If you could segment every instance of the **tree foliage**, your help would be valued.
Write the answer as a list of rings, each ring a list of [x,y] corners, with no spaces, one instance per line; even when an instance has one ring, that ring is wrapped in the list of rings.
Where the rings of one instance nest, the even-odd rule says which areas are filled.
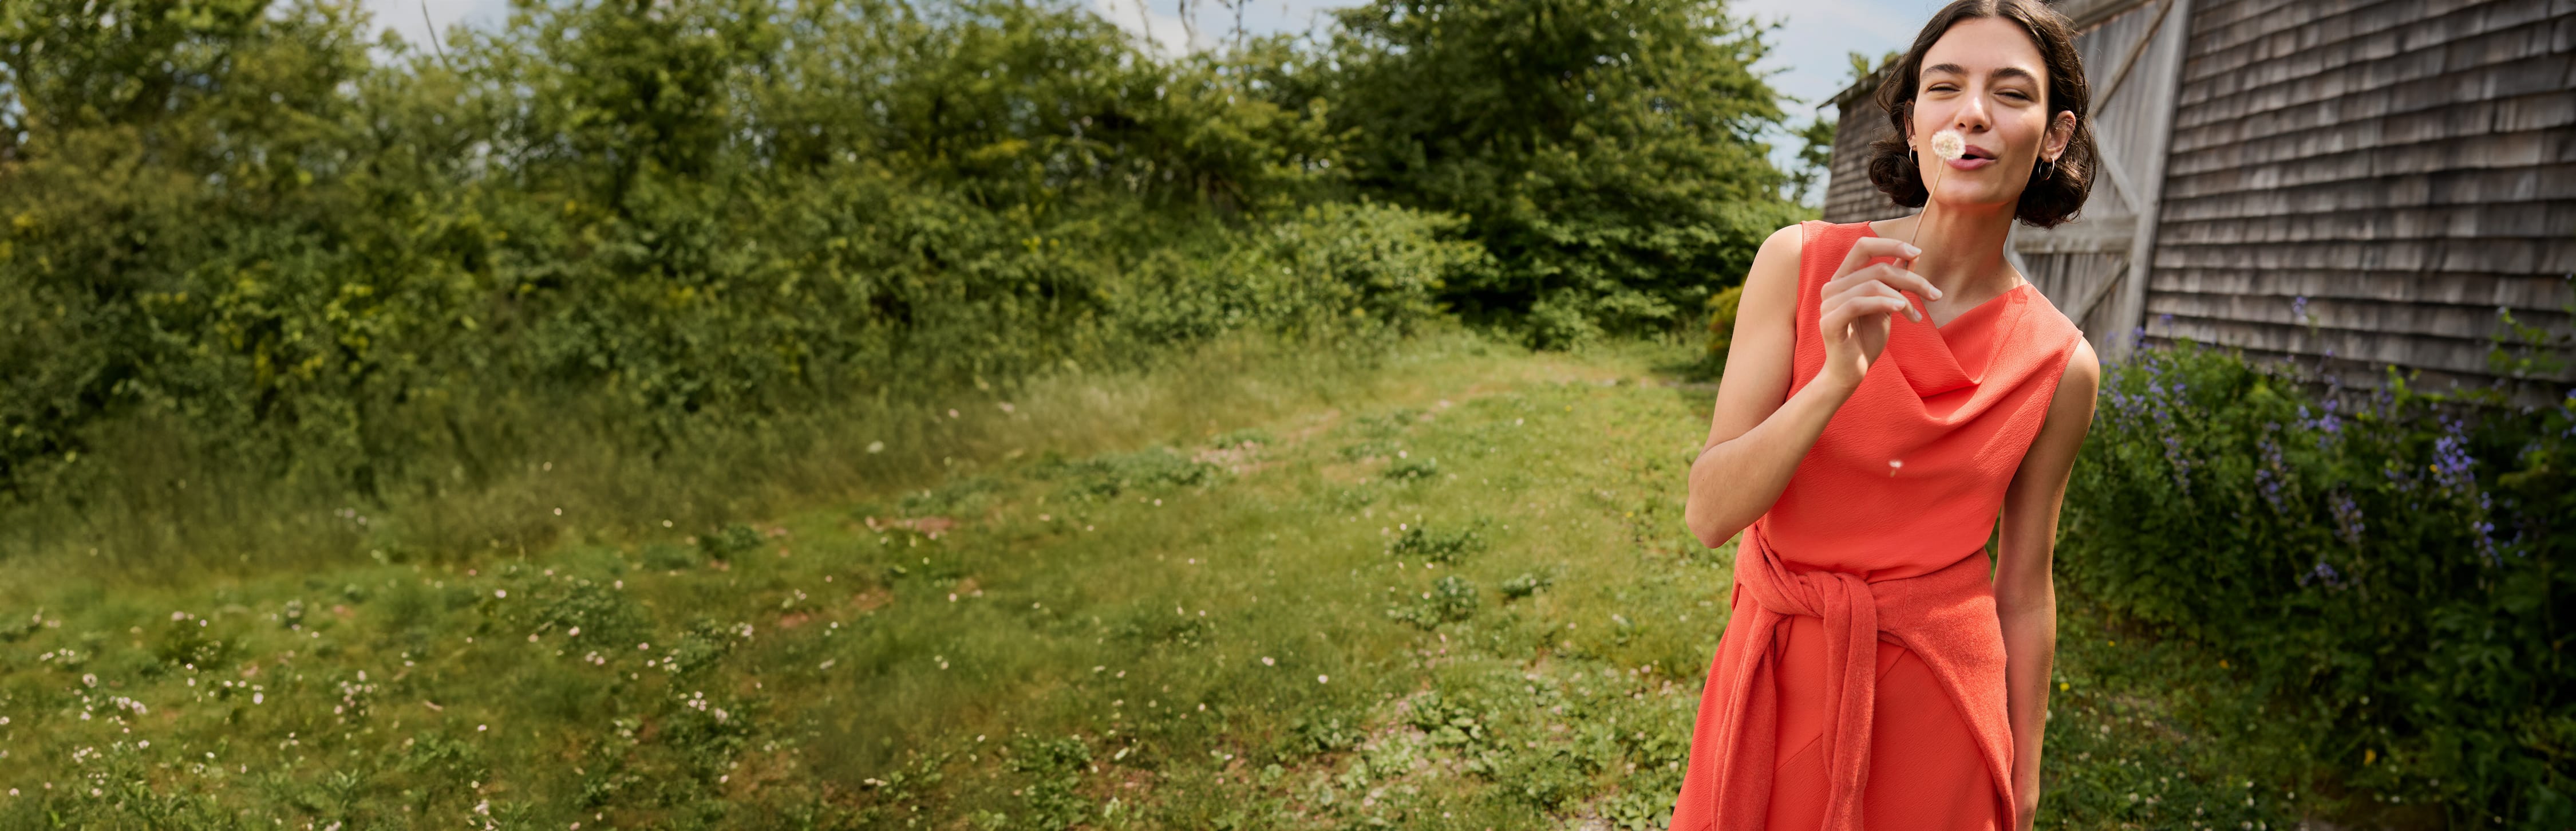
[[[1350,175],[1354,187],[1414,207],[1465,215],[1497,265],[1447,293],[1463,314],[1523,321],[1541,344],[1579,340],[1601,330],[1634,332],[1686,327],[1710,293],[1739,281],[1761,239],[1805,214],[1776,196],[1785,178],[1768,160],[1761,134],[1783,123],[1777,95],[1750,66],[1765,53],[1761,32],[1714,0],[1643,3],[1567,0],[1467,2],[1380,2],[1341,12],[1329,52],[1338,70],[1327,89],[1336,122],[1351,130]]]
[[[1482,316],[1537,320],[1547,341],[1598,328],[1653,326],[1737,275],[1764,231],[1788,220],[1754,133],[1778,116],[1769,89],[1745,68],[1761,41],[1712,2],[1436,7],[1382,4],[1347,12],[1331,40],[1249,39],[1227,52],[1161,56],[1080,5],[989,0],[593,0],[522,4],[492,31],[453,29],[435,51],[380,36],[354,0],[27,0],[0,6],[0,390],[0,490],[77,492],[82,459],[142,423],[194,453],[280,473],[306,469],[371,492],[488,474],[532,440],[531,423],[583,418],[648,450],[840,400],[1128,361],[1237,329],[1337,340],[1395,335],[1453,305]]]

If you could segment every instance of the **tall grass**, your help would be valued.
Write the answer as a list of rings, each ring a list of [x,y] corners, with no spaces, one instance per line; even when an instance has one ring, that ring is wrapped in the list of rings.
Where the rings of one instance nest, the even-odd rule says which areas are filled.
[[[487,551],[522,552],[572,542],[625,539],[670,528],[702,532],[752,514],[844,501],[906,483],[974,471],[1045,453],[1076,455],[1362,394],[1389,360],[1437,360],[1446,355],[1518,349],[1449,325],[1396,352],[1247,332],[1147,358],[1126,369],[1062,370],[1006,386],[955,384],[903,400],[856,395],[753,426],[703,429],[663,450],[616,430],[616,419],[588,417],[583,400],[518,404],[492,413],[474,442],[446,446],[454,478],[358,499],[334,478],[275,478],[264,467],[230,465],[222,452],[186,442],[186,426],[144,421],[122,426],[86,463],[98,477],[0,513],[0,559],[60,563],[84,573],[152,581],[366,560],[441,562]]]

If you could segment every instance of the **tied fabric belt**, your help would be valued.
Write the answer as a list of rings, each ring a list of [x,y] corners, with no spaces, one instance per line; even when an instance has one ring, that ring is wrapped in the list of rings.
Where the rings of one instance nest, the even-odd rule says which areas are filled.
[[[1754,605],[1748,631],[1726,633],[1737,648],[1720,650],[1704,695],[1723,698],[1703,705],[1690,764],[1671,826],[1676,831],[1761,829],[1773,787],[1778,705],[1773,640],[1790,615],[1821,617],[1826,639],[1826,691],[1830,704],[1823,735],[1828,797],[1823,831],[1860,831],[1874,709],[1876,643],[1882,630],[1916,654],[1949,693],[1983,751],[2004,817],[2010,817],[2010,737],[2004,680],[2005,655],[1986,556],[1980,550],[1942,569],[1911,578],[1869,582],[1854,573],[1825,570],[1794,571],[1783,564],[1757,523],[1743,535],[1733,571],[1738,604],[1748,597]]]

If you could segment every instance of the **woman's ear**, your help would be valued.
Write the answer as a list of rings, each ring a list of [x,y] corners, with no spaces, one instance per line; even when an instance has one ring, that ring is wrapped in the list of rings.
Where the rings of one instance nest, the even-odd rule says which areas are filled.
[[[2044,145],[2043,160],[2053,161],[2062,157],[2073,137],[2076,124],[2076,116],[2070,111],[2057,111],[2047,131]]]

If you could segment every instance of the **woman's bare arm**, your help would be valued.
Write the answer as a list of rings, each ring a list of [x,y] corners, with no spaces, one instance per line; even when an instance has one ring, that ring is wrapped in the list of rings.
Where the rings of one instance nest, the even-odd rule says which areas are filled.
[[[2092,421],[2100,374],[2098,359],[2089,345],[2080,341],[2055,391],[2045,422],[2008,487],[2001,516],[2001,552],[1994,579],[1997,609],[2006,651],[2007,712],[2014,747],[2013,782],[2017,830],[2033,828],[2040,792],[2039,776],[2042,741],[2056,633],[2056,615],[2052,563],[2060,510],[2072,467]]]
[[[1878,257],[1910,258],[1920,251],[1898,240],[1870,237],[1858,240],[1833,279],[1821,291],[1820,327],[1827,331],[1828,360],[1824,369],[1794,396],[1789,396],[1803,231],[1796,225],[1777,230],[1762,244],[1747,274],[1708,439],[1692,466],[1684,522],[1706,546],[1719,547],[1771,508],[1833,414],[1851,394],[1884,344],[1889,314],[1902,313],[1919,320],[1919,312],[1897,292],[1897,285],[1936,300],[1940,292],[1919,276],[1894,264],[1860,265]]]

